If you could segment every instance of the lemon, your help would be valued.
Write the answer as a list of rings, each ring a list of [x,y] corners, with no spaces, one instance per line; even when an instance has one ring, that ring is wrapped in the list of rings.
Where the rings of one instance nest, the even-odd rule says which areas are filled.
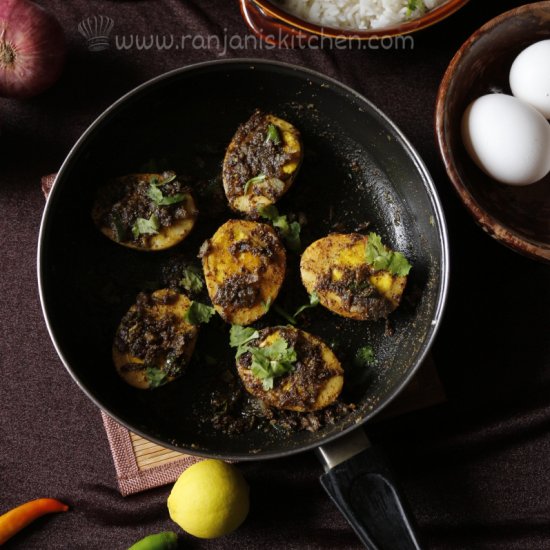
[[[219,460],[208,459],[195,464],[184,471],[176,482],[169,496],[167,504],[171,519],[187,532],[197,537],[208,539],[223,536],[235,530],[245,519],[249,510],[249,487],[242,475],[235,467]]]

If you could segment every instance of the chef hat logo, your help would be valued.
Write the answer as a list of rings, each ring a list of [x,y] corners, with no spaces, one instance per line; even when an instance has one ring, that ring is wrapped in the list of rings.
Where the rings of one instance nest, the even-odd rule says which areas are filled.
[[[104,50],[110,48],[109,37],[114,25],[114,21],[109,17],[101,15],[96,16],[92,16],[82,21],[78,25],[78,29],[87,41],[89,50],[95,52]]]

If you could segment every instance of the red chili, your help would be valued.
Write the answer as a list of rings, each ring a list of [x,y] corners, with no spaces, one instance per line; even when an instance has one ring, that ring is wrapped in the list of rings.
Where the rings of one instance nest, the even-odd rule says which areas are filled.
[[[36,519],[48,513],[68,511],[69,507],[58,500],[49,498],[43,498],[28,502],[17,507],[0,516],[0,545],[4,544],[10,538]]]

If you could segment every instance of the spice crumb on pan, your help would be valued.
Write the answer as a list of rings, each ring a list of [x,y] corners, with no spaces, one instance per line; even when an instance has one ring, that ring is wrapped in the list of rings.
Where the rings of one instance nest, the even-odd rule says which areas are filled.
[[[354,403],[345,403],[339,400],[323,409],[311,412],[300,412],[278,409],[266,406],[261,400],[249,395],[239,383],[231,392],[231,396],[214,393],[212,397],[212,404],[215,412],[208,418],[203,419],[203,427],[209,427],[226,435],[241,435],[253,430],[268,433],[283,435],[303,431],[316,432],[325,427],[335,424],[357,408]]]

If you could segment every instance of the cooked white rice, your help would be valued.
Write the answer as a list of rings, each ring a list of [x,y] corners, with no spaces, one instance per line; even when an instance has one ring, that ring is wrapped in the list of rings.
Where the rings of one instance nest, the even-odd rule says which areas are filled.
[[[420,16],[426,11],[442,4],[447,0],[418,0],[414,1],[406,0],[279,0],[286,10],[301,18],[325,27],[331,27],[360,30],[380,28],[390,26]],[[412,10],[411,6],[419,6]]]

